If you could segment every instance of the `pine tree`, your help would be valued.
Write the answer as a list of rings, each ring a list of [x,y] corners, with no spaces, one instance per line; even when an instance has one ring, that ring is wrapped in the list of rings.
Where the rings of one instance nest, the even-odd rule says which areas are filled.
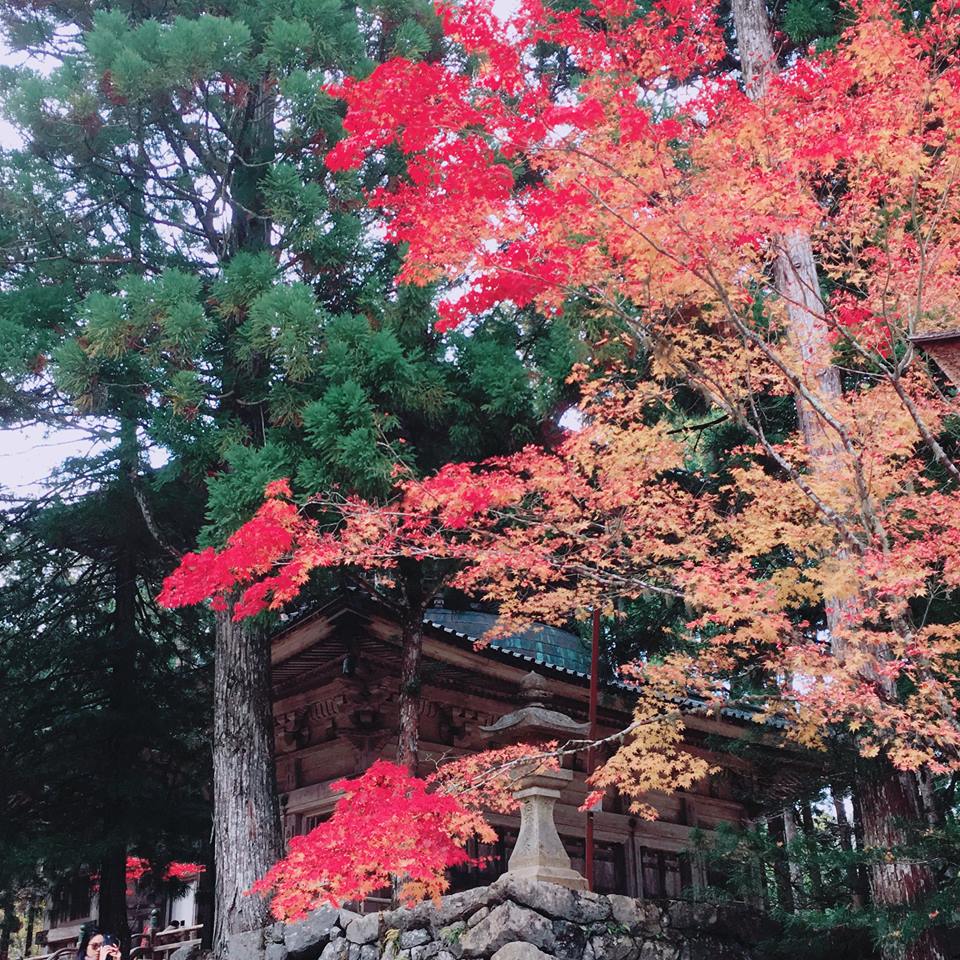
[[[209,813],[203,794],[209,781],[207,748],[210,639],[204,616],[172,617],[152,600],[169,559],[158,547],[146,527],[127,478],[116,474],[126,452],[115,447],[96,458],[82,458],[61,472],[58,491],[41,500],[5,511],[0,563],[4,584],[0,605],[1,774],[5,787],[0,865],[0,887],[13,895],[23,884],[49,889],[67,875],[100,875],[100,924],[124,938],[127,934],[125,864],[131,852],[165,865],[172,860],[197,860],[209,830]],[[190,500],[182,486],[174,485],[157,498],[157,512],[165,521],[190,514]]]
[[[182,549],[184,539],[217,544],[259,505],[265,483],[288,472],[303,489],[388,495],[396,459],[424,472],[448,459],[507,451],[532,438],[556,399],[549,376],[534,385],[516,348],[518,333],[545,374],[564,376],[575,351],[559,333],[500,317],[450,348],[434,335],[430,291],[394,290],[397,255],[371,232],[361,190],[396,174],[400,163],[391,151],[357,175],[330,175],[322,157],[340,135],[339,108],[320,90],[324,79],[362,71],[391,53],[430,58],[439,54],[433,10],[421,2],[351,11],[322,0],[292,0],[286,3],[229,4],[208,15],[186,5],[88,12],[55,3],[39,13],[10,3],[3,8],[8,41],[15,49],[42,49],[61,63],[47,77],[21,69],[4,72],[7,111],[23,132],[27,148],[6,153],[0,166],[4,198],[0,228],[7,239],[8,341],[4,410],[9,420],[118,417],[134,447],[149,441],[171,457],[163,474],[201,494],[211,473],[205,523],[191,532],[156,510],[157,496],[136,449],[125,469],[145,524],[160,547]],[[259,925],[266,916],[258,899],[241,895],[281,852],[269,706],[268,618],[234,624],[228,607],[217,615],[214,691],[214,789],[217,898],[216,947],[222,956],[229,934]],[[415,756],[419,645],[423,607],[444,572],[413,564],[391,599],[403,602],[409,658],[403,684],[406,756]],[[57,31],[78,37],[62,48]]]

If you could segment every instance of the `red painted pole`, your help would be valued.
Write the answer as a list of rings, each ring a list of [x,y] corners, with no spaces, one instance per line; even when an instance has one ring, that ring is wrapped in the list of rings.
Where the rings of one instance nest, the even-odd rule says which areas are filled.
[[[589,735],[591,740],[597,740],[597,715],[599,680],[599,658],[600,612],[596,607],[593,611],[592,625],[591,666],[589,696]],[[594,891],[594,813],[588,810],[585,843],[585,867],[588,889]],[[590,747],[587,756],[587,773],[588,777],[593,773],[595,766],[595,749]]]

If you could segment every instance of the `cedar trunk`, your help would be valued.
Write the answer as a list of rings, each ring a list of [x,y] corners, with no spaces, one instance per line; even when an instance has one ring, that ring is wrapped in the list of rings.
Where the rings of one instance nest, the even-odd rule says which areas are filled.
[[[110,717],[109,732],[104,746],[104,759],[108,764],[125,773],[134,765],[139,747],[136,730],[131,729],[131,720],[136,714],[136,688],[139,639],[137,628],[137,566],[133,548],[122,538],[117,544],[114,562],[114,600],[111,646],[107,660],[108,672],[105,682]],[[123,954],[129,956],[130,942],[127,908],[126,864],[128,849],[129,800],[122,789],[111,789],[108,779],[101,795],[103,851],[99,868],[98,920],[101,931],[117,937]],[[138,450],[135,422],[125,418],[120,426],[120,460],[121,480],[133,500],[129,477],[135,472]]]
[[[824,886],[819,859],[819,851],[816,840],[816,834],[810,802],[804,799],[800,803],[801,820],[809,864],[808,865],[812,896],[815,903],[820,904],[824,903]]]
[[[915,907],[935,891],[935,878],[927,865],[898,858],[896,850],[915,839],[909,825],[917,825],[923,816],[912,774],[897,771],[882,760],[862,764],[858,784],[865,848],[872,855],[868,870],[869,885],[874,903],[880,906],[905,909]],[[896,943],[884,943],[883,958],[902,960],[946,960],[947,954],[938,931],[930,929],[906,947]]]
[[[229,936],[255,929],[269,922],[268,905],[259,897],[244,892],[282,856],[283,848],[275,781],[270,680],[269,638],[261,626],[251,619],[236,623],[232,622],[232,605],[217,614],[214,695],[214,733],[213,744],[215,887],[214,953],[218,960],[226,960]]]
[[[112,935],[118,938],[124,956],[129,956],[130,936],[128,921],[126,895],[126,867],[127,851],[125,846],[117,845],[101,858],[99,873],[98,906],[98,926],[103,933]]]
[[[859,909],[865,905],[867,898],[866,884],[863,880],[862,873],[855,861],[853,840],[854,832],[848,817],[844,801],[844,790],[834,783],[830,789],[833,800],[838,828],[838,838],[841,849],[848,858],[848,862],[845,869],[848,884],[851,890],[852,906]]]
[[[803,365],[799,373],[805,384],[828,404],[841,396],[841,381],[833,363],[817,268],[809,235],[796,231],[775,239],[777,250],[775,273],[777,288],[786,305],[788,332],[798,350]],[[900,818],[919,814],[910,778],[893,770],[888,764],[872,764],[868,781],[859,794],[867,847],[896,848],[909,840]],[[745,87],[750,98],[758,99],[764,96],[778,67],[765,0],[731,0]],[[931,869],[919,864],[883,863],[875,864],[869,871],[870,892],[875,905],[896,911],[913,905],[936,886]],[[808,404],[798,397],[797,403],[800,425],[814,470],[829,473],[840,466],[841,454],[837,439],[826,433],[825,426]],[[944,954],[934,933],[928,933],[907,948],[889,941],[883,947],[884,960],[939,960]],[[827,599],[828,625],[836,638],[836,627],[851,603]],[[835,655],[844,656],[843,649],[835,649]]]
[[[790,913],[794,912],[795,908],[791,873],[786,849],[785,822],[783,816],[779,815],[770,818],[768,822],[768,830],[770,838],[775,842],[772,856],[774,877],[777,891],[778,903],[781,910]]]

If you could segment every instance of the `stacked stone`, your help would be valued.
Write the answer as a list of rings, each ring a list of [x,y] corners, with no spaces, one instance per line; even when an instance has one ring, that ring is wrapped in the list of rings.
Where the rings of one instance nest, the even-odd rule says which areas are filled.
[[[756,915],[742,908],[719,907],[682,901],[646,902],[615,895],[605,896],[507,875],[492,885],[448,896],[436,904],[425,902],[411,908],[363,915],[331,907],[319,909],[299,923],[279,924],[231,938],[228,960],[602,960],[751,960],[751,947],[771,931],[760,929]]]

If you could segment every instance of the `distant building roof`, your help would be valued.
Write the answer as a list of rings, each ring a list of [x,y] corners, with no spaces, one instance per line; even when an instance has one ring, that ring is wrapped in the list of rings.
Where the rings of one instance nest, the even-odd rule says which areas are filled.
[[[912,342],[921,346],[960,339],[960,328],[956,327],[942,330],[932,330],[918,333],[908,338]]]
[[[535,624],[521,632],[496,639],[490,643],[490,648],[521,657],[536,663],[567,671],[582,677],[589,677],[591,656],[589,644],[574,634],[543,624]],[[427,610],[424,617],[425,622],[442,629],[477,641],[496,625],[498,618],[496,614],[474,611],[432,607]]]

